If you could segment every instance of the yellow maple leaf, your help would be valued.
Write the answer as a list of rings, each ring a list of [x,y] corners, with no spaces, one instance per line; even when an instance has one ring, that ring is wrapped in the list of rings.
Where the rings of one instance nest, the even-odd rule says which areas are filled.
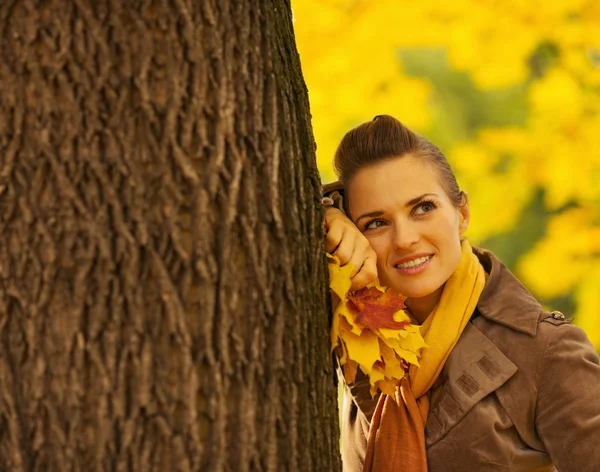
[[[328,265],[330,276],[330,288],[335,295],[341,300],[344,300],[351,287],[351,275],[354,267],[350,264],[347,264],[343,266],[340,266],[340,262],[338,257],[327,253],[328,261]]]

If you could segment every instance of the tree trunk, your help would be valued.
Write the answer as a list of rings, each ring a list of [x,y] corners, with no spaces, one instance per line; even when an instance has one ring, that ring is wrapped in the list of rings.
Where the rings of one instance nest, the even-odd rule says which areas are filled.
[[[0,449],[0,471],[36,471],[326,471],[339,469],[337,409],[329,349],[326,280],[319,189],[307,95],[294,42],[289,1],[213,0],[17,0],[0,3]]]

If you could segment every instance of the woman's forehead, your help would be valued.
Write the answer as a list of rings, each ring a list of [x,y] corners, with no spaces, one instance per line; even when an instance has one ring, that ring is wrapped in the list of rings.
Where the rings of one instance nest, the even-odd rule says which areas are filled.
[[[346,189],[347,196],[351,202],[375,203],[379,200],[400,199],[410,200],[423,193],[439,192],[441,188],[436,170],[430,163],[423,159],[409,155],[380,162],[360,169],[347,184]]]

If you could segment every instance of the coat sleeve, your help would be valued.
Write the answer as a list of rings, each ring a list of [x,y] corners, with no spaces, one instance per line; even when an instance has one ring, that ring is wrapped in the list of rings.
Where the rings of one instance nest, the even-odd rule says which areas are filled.
[[[590,472],[600,470],[600,363],[598,355],[583,330],[574,325],[564,324],[556,326],[548,323],[541,323],[540,328],[550,330],[550,335],[540,366],[536,412],[535,416],[537,431],[559,472]]]

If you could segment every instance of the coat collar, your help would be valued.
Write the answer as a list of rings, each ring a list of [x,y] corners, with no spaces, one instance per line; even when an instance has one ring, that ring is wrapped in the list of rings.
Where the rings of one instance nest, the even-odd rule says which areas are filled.
[[[538,321],[542,308],[539,303],[527,290],[501,261],[490,251],[474,248],[473,251],[479,259],[486,272],[489,274],[483,291],[476,306],[481,315],[490,320],[535,337],[537,331]]]

